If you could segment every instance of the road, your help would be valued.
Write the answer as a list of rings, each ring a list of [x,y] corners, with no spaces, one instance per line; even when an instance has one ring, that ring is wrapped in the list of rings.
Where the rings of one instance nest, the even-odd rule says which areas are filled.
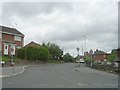
[[[75,64],[69,63],[65,63],[67,64],[54,64],[36,65],[32,65],[28,67],[24,73],[14,76],[5,78],[4,77],[2,81],[3,83],[3,88],[117,88],[118,86],[118,77],[117,75],[104,72],[89,68],[85,67],[84,65],[79,68],[77,68],[76,69]]]

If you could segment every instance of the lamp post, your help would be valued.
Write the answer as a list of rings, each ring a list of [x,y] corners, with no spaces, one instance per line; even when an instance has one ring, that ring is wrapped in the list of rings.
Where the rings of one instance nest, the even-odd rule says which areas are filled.
[[[93,57],[92,59],[93,51],[92,49],[91,49],[89,53],[90,53],[91,65],[92,68],[93,66],[93,59],[92,61]]]
[[[84,52],[86,52],[86,36],[82,36],[84,41]]]
[[[11,46],[10,50],[11,48],[11,62],[12,72],[15,73],[14,66],[13,58],[14,50],[14,46]]]

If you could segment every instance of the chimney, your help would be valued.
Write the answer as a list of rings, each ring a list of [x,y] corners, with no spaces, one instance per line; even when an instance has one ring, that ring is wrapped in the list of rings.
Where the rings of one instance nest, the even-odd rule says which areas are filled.
[[[98,49],[95,50],[98,51]]]

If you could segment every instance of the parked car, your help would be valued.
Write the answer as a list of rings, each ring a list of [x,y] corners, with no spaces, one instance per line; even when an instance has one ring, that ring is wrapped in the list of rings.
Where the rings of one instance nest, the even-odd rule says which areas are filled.
[[[85,63],[84,59],[80,59],[80,63]]]

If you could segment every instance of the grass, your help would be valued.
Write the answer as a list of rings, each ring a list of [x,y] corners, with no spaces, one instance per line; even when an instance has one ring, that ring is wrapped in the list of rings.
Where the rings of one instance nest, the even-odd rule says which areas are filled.
[[[13,57],[13,62],[14,60],[15,65],[19,65],[30,64],[43,64],[48,63],[61,64],[65,62],[62,60],[49,60],[45,61],[45,62],[40,60],[36,61],[31,61],[27,60],[27,61],[20,59],[16,57]],[[11,57],[9,56],[2,56],[2,61],[6,61],[4,62],[9,63],[11,61]]]
[[[9,62],[11,58],[8,56],[2,56],[2,61]]]
[[[6,61],[4,62],[9,63],[11,61],[11,57],[9,56],[2,56],[2,61]],[[17,65],[17,63],[21,63],[25,60],[20,59],[16,57],[13,57],[13,63],[14,61]]]

